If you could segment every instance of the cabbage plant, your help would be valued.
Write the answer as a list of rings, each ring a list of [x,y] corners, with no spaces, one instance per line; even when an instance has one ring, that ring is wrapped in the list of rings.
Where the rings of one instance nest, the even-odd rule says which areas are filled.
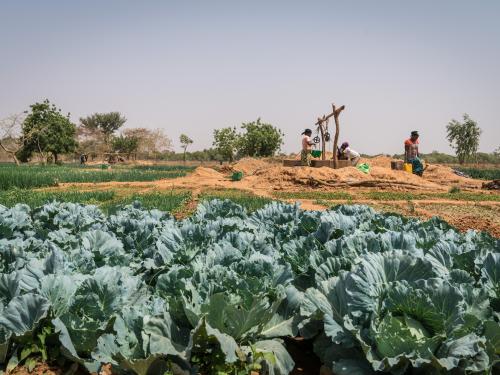
[[[437,217],[426,222],[390,214],[381,214],[363,205],[340,206],[324,212],[302,211],[299,206],[273,202],[252,213],[229,201],[203,202],[192,216],[180,221],[158,210],[143,210],[139,204],[127,205],[108,217],[95,206],[53,202],[32,210],[24,204],[9,209],[0,205],[0,361],[7,370],[21,363],[31,367],[37,361],[77,363],[95,372],[104,364],[111,364],[117,374],[246,374],[251,371],[279,375],[290,374],[295,364],[286,348],[285,339],[299,336],[314,343],[314,349],[321,362],[336,374],[455,374],[494,373],[500,370],[500,241],[487,234],[472,231],[461,233]]]

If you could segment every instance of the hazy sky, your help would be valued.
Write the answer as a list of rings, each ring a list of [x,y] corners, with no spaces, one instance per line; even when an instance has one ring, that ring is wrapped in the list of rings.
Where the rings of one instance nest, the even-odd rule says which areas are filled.
[[[48,98],[73,116],[72,120],[94,112],[119,111],[126,115],[128,127],[163,128],[178,146],[179,133],[183,132],[194,138],[193,150],[211,146],[213,129],[255,120],[258,116],[285,131],[285,152],[300,150],[300,134],[304,127],[311,127],[318,116],[330,111],[332,102],[347,105],[341,119],[341,140],[348,140],[356,151],[373,154],[402,152],[402,142],[414,128],[421,131],[421,151],[450,151],[445,135],[445,126],[451,118],[460,118],[465,111],[475,118],[483,130],[480,149],[488,152],[500,146],[500,11],[500,1],[220,1],[126,1],[122,0],[44,1],[0,0],[0,118],[26,109],[31,103]]]

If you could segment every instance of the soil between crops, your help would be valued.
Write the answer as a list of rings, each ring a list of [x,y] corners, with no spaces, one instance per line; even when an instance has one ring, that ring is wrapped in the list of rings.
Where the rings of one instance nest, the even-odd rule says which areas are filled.
[[[321,202],[316,199],[293,199],[279,198],[292,202],[300,202],[303,209],[316,210],[324,209],[334,204],[351,203],[367,204],[377,209],[425,219],[435,216],[439,216],[463,231],[470,229],[486,231],[495,236],[500,238],[500,205],[498,201],[486,201],[476,202],[440,199],[405,201],[387,201],[357,196],[362,192],[389,192],[416,194],[445,194],[453,187],[464,192],[487,196],[500,196],[500,192],[481,190],[482,181],[456,175],[450,167],[439,165],[429,165],[422,178],[402,171],[395,171],[390,168],[391,157],[380,156],[362,161],[371,165],[370,173],[366,174],[353,167],[349,167],[335,170],[330,168],[284,167],[279,163],[258,159],[247,158],[230,165],[197,168],[190,174],[184,177],[154,181],[140,182],[73,183],[60,185],[56,190],[70,188],[98,190],[131,189],[138,193],[164,192],[175,189],[189,190],[193,196],[186,209],[181,211],[187,215],[195,208],[199,195],[206,189],[234,189],[257,196],[274,199],[277,192],[283,195],[296,192],[345,193],[354,194],[353,200],[340,201],[328,200]],[[243,180],[233,182],[230,175],[236,171],[243,171]]]

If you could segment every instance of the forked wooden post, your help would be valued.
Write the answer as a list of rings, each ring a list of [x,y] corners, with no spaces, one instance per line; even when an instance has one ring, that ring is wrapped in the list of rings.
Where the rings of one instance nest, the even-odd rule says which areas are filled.
[[[334,168],[337,169],[338,167],[338,158],[337,151],[338,147],[339,129],[339,116],[341,112],[345,109],[345,105],[340,106],[342,107],[336,108],[335,104],[332,103],[333,114],[335,122],[336,129],[335,133],[334,142],[333,158]]]
[[[345,109],[345,104],[338,108],[332,102],[332,113],[327,115],[323,115],[323,117],[318,117],[317,121],[315,125],[317,125],[321,134],[322,150],[322,160],[326,160],[326,143],[323,125],[328,122],[328,121],[333,116],[335,120],[336,130],[334,139],[334,143],[333,158],[334,168],[338,168],[338,161],[337,152],[339,133],[339,116],[341,112]]]
[[[326,120],[326,118],[324,114],[323,118],[318,118],[318,122],[316,123],[318,126],[320,131],[321,137],[322,156],[322,160],[325,160],[326,158],[326,149],[325,136],[324,131],[323,124]]]

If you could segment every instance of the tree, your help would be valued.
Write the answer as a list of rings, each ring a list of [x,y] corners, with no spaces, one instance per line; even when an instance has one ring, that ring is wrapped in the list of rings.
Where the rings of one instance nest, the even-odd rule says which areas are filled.
[[[64,116],[58,108],[47,99],[40,103],[36,103],[30,106],[31,112],[29,112],[22,125],[22,135],[24,140],[22,149],[17,154],[21,160],[26,161],[34,152],[38,152],[43,160],[47,160],[50,153],[53,157],[55,162],[58,162],[58,155],[66,153],[71,153],[75,151],[77,147],[77,142],[75,138],[76,132],[76,126],[70,120],[70,113]]]
[[[168,136],[160,129],[152,130],[144,128],[131,128],[123,130],[123,135],[128,136],[135,136],[138,140],[138,144],[137,153],[149,155],[151,154],[156,155],[162,152],[167,152],[172,150],[172,142]]]
[[[237,132],[235,127],[227,127],[220,129],[215,129],[213,135],[214,133],[214,138],[213,145],[217,153],[220,154],[223,159],[232,162],[237,151],[240,141],[240,136]]]
[[[96,158],[99,154],[103,154],[109,151],[109,147],[105,144],[104,139],[104,135],[100,129],[96,129],[88,128],[81,125],[77,127],[77,138],[79,146],[77,151],[81,154],[88,154],[92,159]]]
[[[187,135],[183,134],[181,134],[180,137],[180,142],[182,146],[183,150],[183,157],[184,163],[186,160],[186,151],[188,146],[193,143],[193,140],[188,137]]]
[[[16,165],[19,165],[19,161],[16,155],[22,148],[26,138],[22,133],[22,125],[24,121],[24,114],[14,114],[4,119],[0,120],[0,148],[12,158]]]
[[[91,115],[84,118],[80,118],[81,125],[86,128],[90,130],[100,130],[104,138],[104,143],[108,145],[115,131],[122,127],[127,120],[127,119],[118,112],[110,112],[108,113],[95,113]]]
[[[239,152],[242,156],[259,157],[267,157],[275,155],[275,153],[279,151],[283,142],[283,133],[278,128],[266,123],[262,123],[259,117],[256,121],[242,124],[242,128],[247,132],[240,137]]]
[[[139,143],[139,139],[135,136],[127,136],[122,135],[113,138],[112,143],[112,149],[114,152],[123,153],[127,155],[127,159],[130,159],[131,154],[136,152],[138,148]]]
[[[462,164],[467,160],[469,160],[476,155],[478,149],[481,130],[477,124],[468,114],[463,114],[463,122],[452,119],[447,126],[447,139],[450,143],[450,146],[454,149],[460,164]]]

